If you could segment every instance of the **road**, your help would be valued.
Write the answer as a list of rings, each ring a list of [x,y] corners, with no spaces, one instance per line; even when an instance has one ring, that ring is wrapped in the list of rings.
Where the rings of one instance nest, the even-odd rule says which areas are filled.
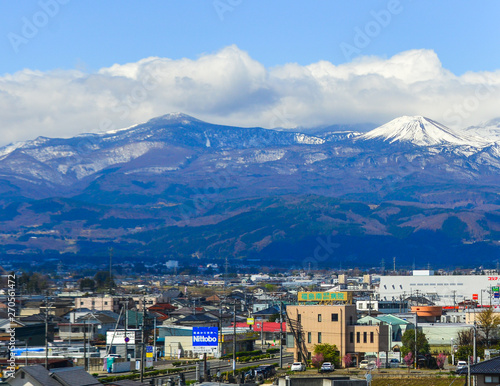
[[[214,360],[208,360],[210,369],[210,373],[213,377],[217,372],[219,369],[221,373],[233,370],[232,369],[232,361],[224,360],[212,359]],[[244,363],[236,363],[236,369],[240,369],[246,367],[253,366],[266,365],[275,363],[279,363],[279,356],[273,358],[267,358],[262,360]],[[196,377],[196,370],[188,370],[184,372],[185,380],[194,380]],[[286,367],[293,362],[293,354],[287,354],[283,356],[283,366]],[[193,367],[191,365],[185,367]],[[172,375],[173,378],[177,375]]]

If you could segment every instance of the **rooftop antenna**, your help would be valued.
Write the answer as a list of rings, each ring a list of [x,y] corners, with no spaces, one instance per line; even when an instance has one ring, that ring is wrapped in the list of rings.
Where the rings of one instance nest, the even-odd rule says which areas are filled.
[[[112,293],[112,265],[113,249],[111,246],[109,249],[109,290],[110,296]]]
[[[396,258],[394,255],[393,260],[393,270],[395,274],[396,272]]]
[[[225,267],[224,284],[224,295],[226,292],[227,286],[228,268],[228,257],[226,254],[225,261]]]

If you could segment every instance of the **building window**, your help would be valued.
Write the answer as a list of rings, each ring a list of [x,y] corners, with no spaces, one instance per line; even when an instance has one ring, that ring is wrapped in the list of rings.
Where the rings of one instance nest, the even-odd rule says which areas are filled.
[[[350,315],[349,320],[350,325],[353,325],[353,317],[351,316]]]
[[[308,343],[312,343],[312,333],[310,332],[308,332]]]
[[[322,333],[320,332],[318,332],[318,343],[322,343]]]
[[[500,382],[500,376],[490,376],[488,375],[484,377],[485,383],[496,383]]]
[[[334,322],[338,322],[338,314],[336,313],[332,313],[331,316],[331,321]]]
[[[322,320],[322,315],[320,314],[318,314],[318,322],[321,322]]]
[[[363,332],[363,343],[367,343],[367,332]]]
[[[360,332],[357,332],[356,335],[356,342],[359,343],[360,343]]]
[[[374,333],[372,332],[370,332],[370,343],[374,343]]]
[[[354,343],[354,332],[350,332],[350,343]]]

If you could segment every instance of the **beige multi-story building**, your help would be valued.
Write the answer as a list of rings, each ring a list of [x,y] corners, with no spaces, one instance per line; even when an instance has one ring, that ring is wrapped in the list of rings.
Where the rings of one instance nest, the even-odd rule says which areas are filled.
[[[286,309],[288,316],[287,332],[294,335],[293,344],[294,359],[298,361],[304,360],[299,351],[306,351],[306,355],[310,360],[316,344],[331,344],[337,347],[341,358],[347,354],[356,359],[357,363],[368,353],[374,353],[385,352],[389,350],[389,326],[385,324],[375,325],[357,325],[356,305],[289,305]]]
[[[144,297],[139,295],[121,296],[116,296],[102,295],[104,296],[85,297],[75,298],[75,308],[87,308],[91,310],[104,311],[112,311],[118,314],[123,306],[127,303],[129,309],[136,309],[142,312],[143,300],[147,308],[156,304],[158,299],[158,296],[149,295]]]

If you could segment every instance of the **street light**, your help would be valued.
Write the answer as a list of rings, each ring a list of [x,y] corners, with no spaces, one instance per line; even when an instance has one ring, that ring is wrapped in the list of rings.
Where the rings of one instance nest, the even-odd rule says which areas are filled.
[[[450,351],[452,359],[452,363],[450,364],[454,365],[454,338],[451,338],[451,344]]]

